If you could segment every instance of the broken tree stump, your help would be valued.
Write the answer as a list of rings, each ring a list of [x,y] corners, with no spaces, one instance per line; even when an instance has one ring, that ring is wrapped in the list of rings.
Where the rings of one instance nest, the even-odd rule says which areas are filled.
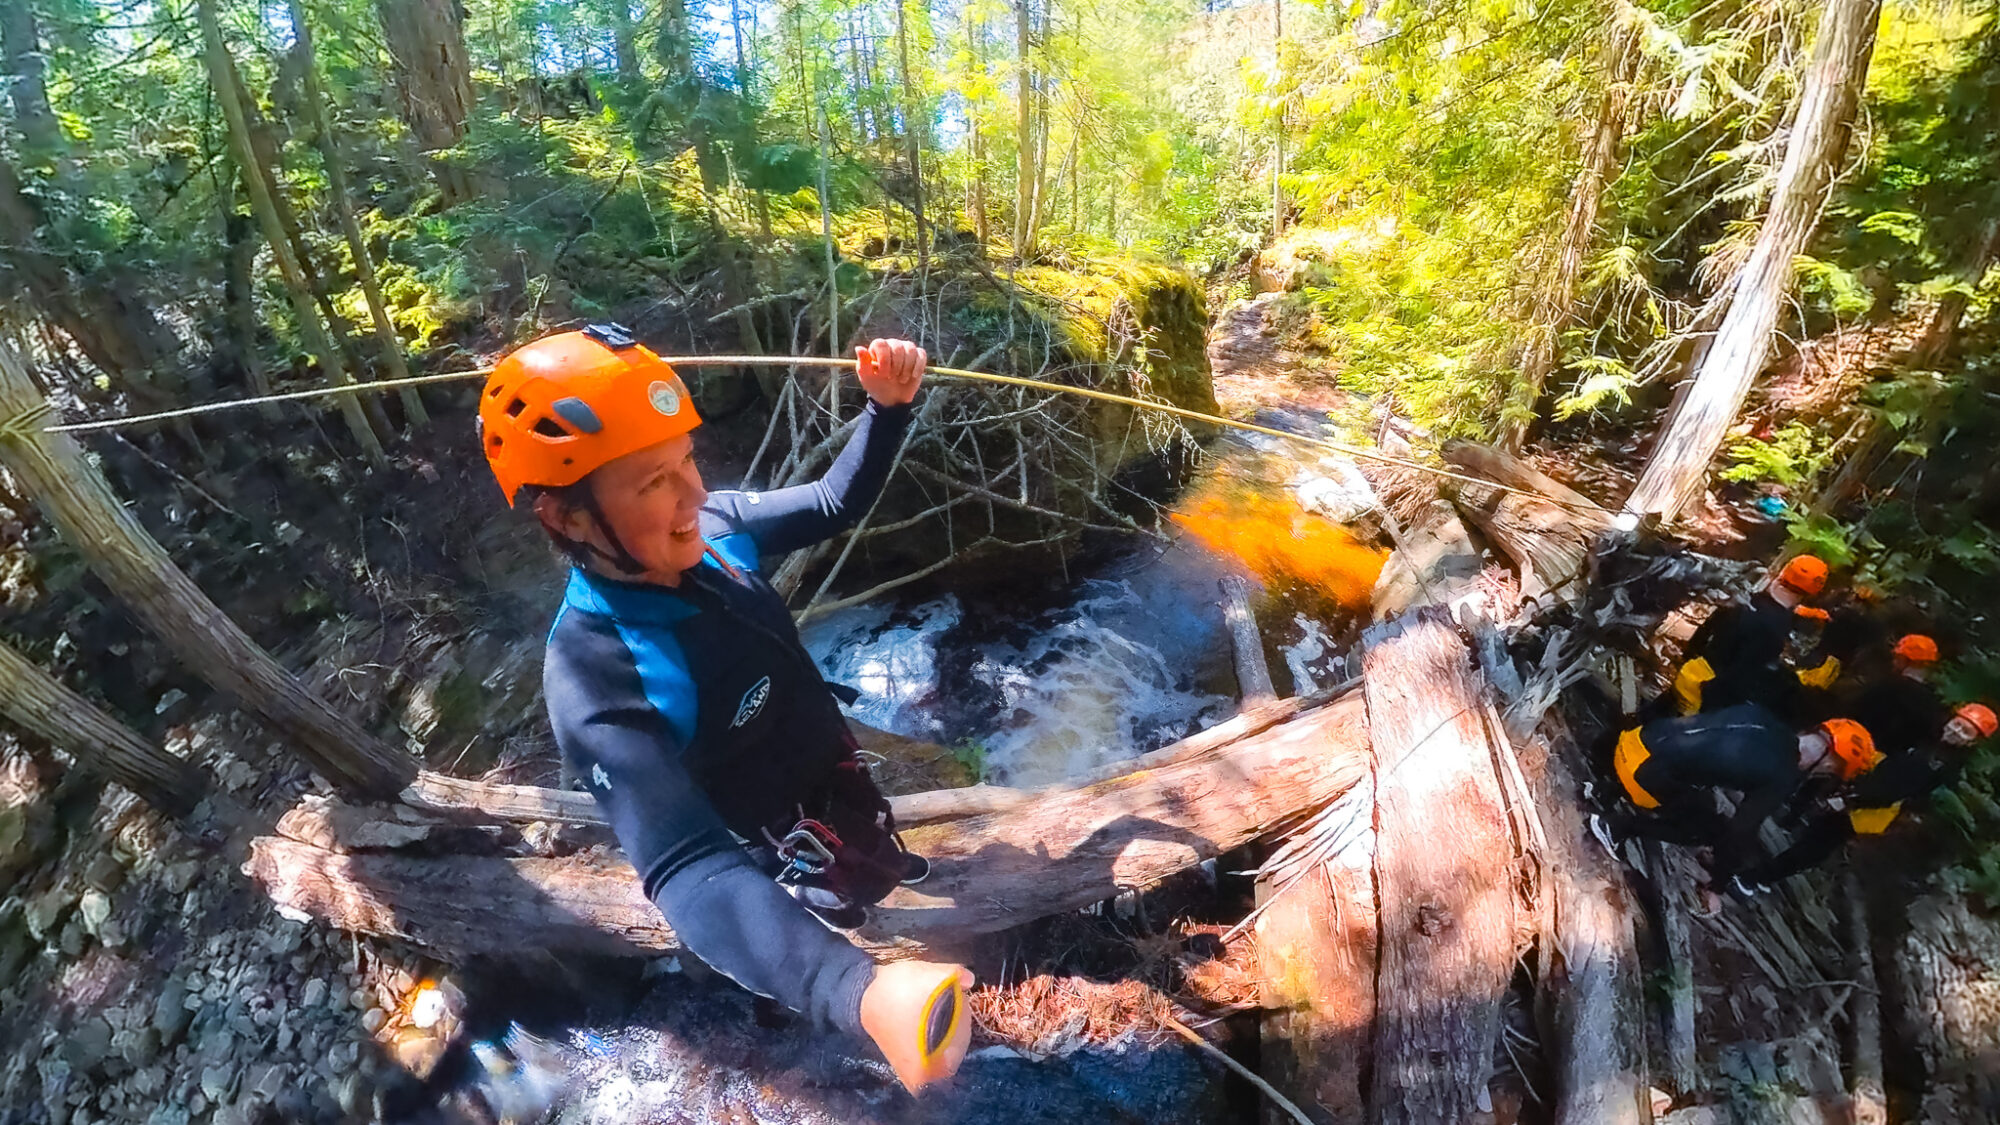
[[[1504,994],[1514,967],[1516,849],[1483,716],[1483,687],[1466,646],[1441,610],[1427,609],[1366,631],[1363,683],[1376,771],[1376,829],[1375,877],[1380,937],[1373,1075],[1370,1102],[1375,1120],[1393,1125],[1469,1120],[1477,1110],[1491,1071]]]
[[[901,888],[876,909],[859,942],[890,956],[917,954],[934,941],[992,932],[1110,898],[1277,831],[1325,806],[1357,783],[1368,769],[1366,708],[1357,694],[1296,711],[1276,704],[1234,728],[1256,730],[1219,743],[1214,730],[1140,760],[1141,769],[1110,780],[1040,793],[1004,811],[913,828],[904,834],[911,847],[933,861],[933,874],[921,888]],[[639,954],[679,948],[627,864],[609,853],[595,852],[555,859],[394,850],[344,851],[280,835],[256,838],[245,868],[280,906],[313,915],[341,928],[399,937],[454,955],[514,954],[543,949]],[[1291,718],[1258,727],[1284,712]]]
[[[1488,447],[1457,442],[1445,449],[1445,460],[1458,470],[1512,487],[1535,491],[1564,502],[1556,503],[1530,496],[1452,480],[1445,491],[1462,514],[1517,565],[1523,599],[1538,602],[1550,596],[1563,601],[1579,595],[1588,577],[1589,547],[1598,535],[1611,527],[1611,514],[1520,460]]]

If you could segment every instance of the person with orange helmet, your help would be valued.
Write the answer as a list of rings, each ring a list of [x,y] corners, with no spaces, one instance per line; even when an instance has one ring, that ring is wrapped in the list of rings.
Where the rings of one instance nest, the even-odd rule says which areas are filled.
[[[1768,886],[1820,864],[1856,837],[1883,835],[1904,811],[1916,811],[1926,805],[1936,791],[1954,786],[1968,761],[1972,747],[2000,732],[2000,718],[1989,705],[1975,702],[1958,706],[1931,743],[1892,754],[1849,786],[1819,803],[1793,836],[1791,846],[1770,861],[1745,874],[1744,880]]]
[[[1757,835],[1764,820],[1788,807],[1808,779],[1848,780],[1873,768],[1881,760],[1866,729],[1851,720],[1833,719],[1801,732],[1772,710],[1752,702],[1690,716],[1658,719],[1621,732],[1614,751],[1614,771],[1631,808],[1616,809],[1594,820],[1592,829],[1714,849],[1709,873],[1717,883],[1760,861]],[[1726,818],[1717,810],[1716,795],[1725,790],[1740,793],[1734,813]]]
[[[902,848],[888,804],[860,760],[835,694],[805,649],[783,599],[762,575],[764,562],[853,527],[885,485],[922,382],[927,356],[908,341],[879,340],[858,351],[858,381],[869,400],[848,442],[821,480],[771,492],[707,490],[691,437],[702,421],[687,388],[672,367],[618,325],[596,325],[531,341],[496,364],[480,400],[479,439],[508,505],[528,508],[571,565],[566,593],[547,640],[543,683],[551,727],[568,769],[597,799],[649,897],[687,949],[744,987],[812,1016],[816,1023],[871,1038],[911,1090],[954,1072],[969,1042],[963,992],[972,977],[962,966],[924,961],[880,966],[838,932],[865,922],[865,906],[928,874],[929,864]]]
[[[1667,691],[1641,714],[1648,718],[1671,714],[1688,715],[1754,701],[1788,717],[1792,714],[1800,680],[1785,664],[1785,653],[1796,632],[1815,630],[1824,625],[1827,614],[1805,603],[1824,591],[1830,570],[1824,561],[1812,555],[1800,555],[1788,561],[1770,583],[1746,600],[1718,606],[1702,623],[1683,649],[1683,661]]]
[[[1878,748],[1892,757],[1935,741],[1954,714],[1929,678],[1941,655],[1939,644],[1930,634],[1905,633],[1894,641],[1886,674],[1857,686],[1850,698],[1838,704],[1841,710],[1866,724],[1877,735]]]

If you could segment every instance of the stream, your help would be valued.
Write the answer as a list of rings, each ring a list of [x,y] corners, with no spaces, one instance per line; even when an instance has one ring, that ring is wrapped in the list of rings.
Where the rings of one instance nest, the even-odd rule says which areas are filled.
[[[1259,614],[1279,691],[1328,684],[1342,675],[1339,636],[1352,625],[1353,588],[1333,596],[1295,597],[1299,574],[1324,586],[1330,567],[1359,568],[1340,580],[1365,592],[1380,558],[1322,519],[1301,516],[1301,498],[1285,492],[1324,478],[1324,469],[1268,438],[1231,434],[1212,444],[1207,462],[1154,536],[1070,565],[1068,577],[1037,575],[1007,588],[880,600],[809,622],[803,638],[827,679],[861,691],[851,715],[880,729],[953,747],[986,782],[1025,787],[1049,785],[1168,744],[1229,717],[1237,710],[1235,673],[1217,580],[1232,573],[1264,580]],[[515,977],[478,988],[487,997],[508,996],[473,1034],[483,1036],[436,1077],[409,1121],[486,1121],[482,1100],[500,1121],[550,1120],[567,1123],[749,1121],[803,1125],[925,1121],[1033,1123],[1239,1120],[1246,1109],[1227,1098],[1220,1066],[1176,1042],[1149,1043],[1130,1035],[1108,1044],[1076,1045],[1045,1059],[981,1040],[953,1083],[918,1100],[904,1095],[882,1067],[839,1036],[818,1035],[693,963],[663,958],[635,979],[564,989],[574,998],[537,1014],[524,999],[538,984]],[[1318,426],[1317,418],[1260,416],[1267,423]]]

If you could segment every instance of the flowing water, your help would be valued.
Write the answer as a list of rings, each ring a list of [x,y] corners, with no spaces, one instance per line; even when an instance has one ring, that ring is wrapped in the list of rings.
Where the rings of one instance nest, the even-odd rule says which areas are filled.
[[[880,601],[830,614],[804,629],[805,643],[829,680],[863,692],[854,717],[893,732],[957,747],[989,782],[1019,786],[1048,785],[1157,748],[1229,717],[1238,706],[1230,643],[1219,605],[1219,577],[1247,573],[1266,587],[1262,614],[1280,687],[1309,690],[1341,676],[1342,640],[1380,565],[1380,555],[1299,506],[1326,470],[1270,439],[1233,440],[1223,439],[1156,539],[1139,539],[1066,575],[1040,575],[1008,588]],[[422,1099],[445,1120],[454,1104],[514,1104],[513,1119],[584,1123],[748,1121],[779,1123],[922,1122],[1219,1121],[1237,1116],[1221,1103],[1219,1073],[1178,1044],[1150,1045],[1134,1040],[1033,1060],[1002,1046],[976,1051],[949,1090],[912,1101],[840,1035],[818,1035],[759,1007],[726,981],[694,979],[700,966],[656,961],[654,974],[626,986],[588,989],[592,1008],[533,1022],[540,1039],[502,1020],[465,1056],[444,1097]]]

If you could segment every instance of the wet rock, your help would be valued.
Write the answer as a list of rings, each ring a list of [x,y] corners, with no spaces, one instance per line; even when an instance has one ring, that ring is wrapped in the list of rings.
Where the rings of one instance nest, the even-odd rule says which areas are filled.
[[[298,950],[304,938],[304,927],[292,922],[282,922],[277,929],[266,937],[265,942],[268,953],[274,958],[288,957]]]
[[[81,955],[88,940],[88,936],[79,920],[73,919],[64,927],[58,942],[58,947],[64,955],[73,958]]]
[[[168,866],[163,873],[164,881],[169,890],[176,894],[186,894],[199,876],[200,866],[199,861],[189,860]]]
[[[406,1027],[396,1032],[390,1043],[389,1054],[404,1069],[419,1080],[427,1079],[441,1060],[447,1048],[447,1041],[420,1028]]]
[[[86,869],[84,879],[88,885],[107,894],[116,891],[123,882],[126,874],[125,869],[114,854],[107,852],[98,856]]]
[[[374,1005],[374,996],[369,990],[356,986],[349,994],[349,1002],[352,1008],[357,1011],[365,1011]]]
[[[235,1069],[222,1066],[204,1068],[201,1075],[200,1084],[201,1093],[211,1102],[222,1102],[233,1088],[237,1075]]]
[[[110,915],[112,906],[109,896],[100,890],[93,888],[85,891],[78,902],[77,915],[86,933],[93,937],[97,936],[100,928]]]
[[[252,1078],[246,1087],[246,1094],[257,1098],[268,1104],[274,1102],[285,1087],[287,1082],[286,1068],[278,1064],[268,1064],[252,1070]]]
[[[363,1013],[360,1021],[362,1028],[370,1035],[377,1033],[387,1021],[387,1013],[381,1007],[371,1007]]]
[[[129,1064],[136,1068],[146,1067],[158,1056],[161,1044],[161,1034],[150,1025],[122,1030],[114,1037],[114,1050]]]
[[[38,942],[47,942],[52,935],[58,934],[76,900],[74,893],[63,887],[56,887],[39,896],[28,905],[23,917],[29,934]]]
[[[301,996],[301,1006],[308,1010],[319,1008],[325,1001],[328,989],[325,980],[316,977],[306,981]]]
[[[100,1017],[89,1017],[77,1025],[63,1041],[63,1054],[72,1071],[77,1074],[88,1074],[97,1070],[110,1053],[113,1033],[107,1021]]]
[[[45,806],[37,803],[27,803],[0,808],[0,883],[11,883],[17,875],[35,867],[54,844],[54,820],[52,812]]]
[[[164,1088],[166,1081],[165,1071],[157,1067],[146,1067],[136,1071],[130,1081],[130,1089],[142,1098],[150,1098]]]

